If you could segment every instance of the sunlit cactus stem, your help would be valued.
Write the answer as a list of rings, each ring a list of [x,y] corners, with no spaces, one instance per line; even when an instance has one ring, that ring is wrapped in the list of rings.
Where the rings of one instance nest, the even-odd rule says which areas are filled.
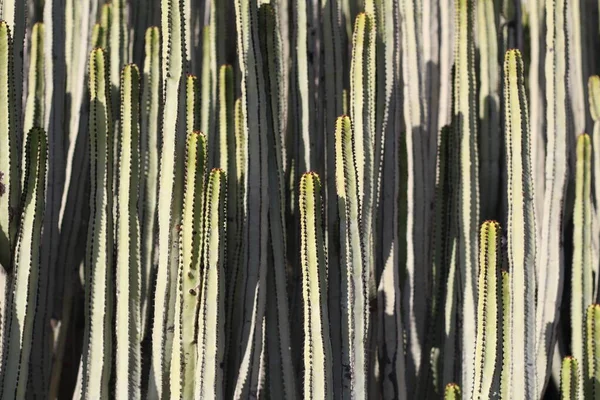
[[[479,161],[477,141],[475,98],[476,94],[474,28],[474,0],[458,0],[455,5],[455,66],[453,100],[453,126],[458,136],[460,178],[458,199],[459,221],[458,259],[459,263],[458,273],[459,279],[462,283],[462,291],[460,308],[461,328],[461,341],[462,387],[466,398],[471,398],[471,391],[473,387],[474,369],[467,367],[473,364],[475,355],[472,345],[475,339],[477,293],[476,292],[476,274],[478,239],[477,234],[479,222]]]
[[[562,231],[565,195],[568,169],[568,139],[570,135],[568,92],[569,62],[566,56],[569,52],[569,42],[567,38],[567,5],[565,0],[545,0],[545,21],[546,25],[545,56],[545,71],[546,123],[545,130],[546,135],[545,186],[541,225],[541,235],[537,257],[538,265],[547,267],[538,269],[538,282],[536,316],[536,368],[537,380],[536,389],[540,398],[548,381],[556,334],[564,271]]]
[[[30,64],[29,73],[29,89],[27,95],[25,113],[24,132],[28,132],[34,127],[40,127],[44,126],[45,117],[44,102],[44,91],[45,87],[44,74],[44,43],[45,31],[43,23],[37,23],[33,26],[31,43],[32,43]]]
[[[156,251],[155,242],[158,195],[157,197],[158,179],[159,144],[159,115],[161,87],[160,66],[160,32],[158,27],[150,27],[145,33],[145,53],[143,73],[143,79],[144,83],[142,91],[140,161],[141,165],[140,198],[141,271],[141,309],[142,339],[147,331],[149,310],[152,299],[150,290],[152,273],[155,266],[155,255]]]
[[[586,399],[600,399],[600,305],[596,304],[592,304],[587,308],[586,317],[585,347],[584,382],[584,394]]]
[[[121,105],[120,128],[117,141],[117,148],[119,152],[117,156],[118,173],[116,183],[116,257],[115,261],[116,275],[116,378],[115,389],[117,398],[128,399],[140,399],[141,373],[141,304],[140,231],[138,213],[138,203],[140,172],[140,76],[137,66],[131,64],[124,67],[121,74]]]
[[[14,260],[14,267],[9,308],[7,308],[6,337],[3,344],[6,348],[1,361],[3,366],[0,381],[0,398],[13,399],[25,398],[28,383],[30,367],[29,359],[33,344],[34,330],[34,319],[38,308],[43,299],[39,298],[40,252],[42,228],[45,206],[45,196],[47,161],[47,141],[45,132],[40,128],[34,128],[28,133],[25,151],[25,169],[19,232],[17,233]]]
[[[594,158],[596,160],[600,160],[600,76],[594,75],[589,78],[588,85],[589,109],[592,118],[594,122],[592,135]],[[598,208],[600,204],[600,162],[594,162],[593,166],[594,170],[594,183],[593,181],[594,195],[596,208]]]
[[[358,162],[354,148],[355,137],[349,117],[343,116],[338,118],[335,131],[336,157],[336,186],[340,218],[340,231],[342,275],[341,285],[342,339],[342,362],[345,366],[343,373],[343,391],[352,397],[363,398],[367,392],[367,339],[369,325],[368,306],[368,287],[369,271],[364,262],[363,244],[365,240],[362,236],[359,221],[361,203],[360,202],[356,164]]]
[[[85,269],[86,322],[84,336],[82,363],[82,370],[80,374],[81,398],[86,399],[96,398],[107,399],[109,395],[109,381],[112,365],[112,310],[113,282],[110,278],[113,272],[113,226],[112,222],[113,210],[113,142],[109,79],[107,57],[103,49],[94,49],[90,55],[89,67],[90,113],[89,119],[90,141],[90,173],[91,183],[90,212]]]
[[[301,223],[301,253],[304,314],[304,350],[303,354],[304,366],[304,399],[317,399],[332,398],[333,394],[332,379],[332,351],[330,342],[327,294],[327,259],[324,241],[322,218],[321,181],[316,173],[306,173],[301,177],[299,206]]]
[[[158,264],[154,297],[154,314],[152,332],[152,358],[150,371],[148,399],[161,399],[169,390],[168,386],[173,335],[175,295],[178,251],[176,245],[178,238],[177,226],[179,222],[182,204],[183,162],[185,143],[186,120],[184,63],[186,50],[184,37],[185,31],[185,16],[183,10],[183,0],[161,0],[161,23],[162,83],[161,92],[163,104],[160,120],[161,131],[160,158],[158,184],[157,224],[158,234],[157,244],[158,254]]]
[[[592,254],[592,212],[591,179],[592,172],[591,165],[592,156],[591,139],[588,134],[582,134],[577,138],[576,153],[576,166],[575,199],[573,218],[573,255],[571,273],[571,348],[573,356],[576,360],[584,360],[585,349],[586,315],[587,306],[593,303],[594,290],[593,285],[593,278],[594,262]],[[580,380],[579,394],[583,396],[583,386],[584,382]],[[584,368],[586,363],[580,363]]]
[[[499,306],[498,301],[499,288],[498,281],[501,260],[500,245],[501,234],[500,225],[494,221],[487,221],[482,224],[480,231],[480,237],[478,291],[477,320],[477,329],[475,347],[475,353],[473,399],[487,399],[491,397],[497,357],[498,325]]]
[[[454,383],[450,383],[446,385],[446,386],[444,394],[444,400],[460,400],[462,399],[462,395],[460,387],[456,384]]]
[[[512,334],[511,336],[512,321],[510,276],[509,272],[503,270],[501,271],[502,287],[501,299],[502,311],[502,340],[501,344],[502,358],[500,381],[500,392],[501,398],[510,398],[510,395],[513,388],[511,384],[512,380],[512,355],[511,351],[512,347]]]
[[[580,400],[579,391],[579,385],[580,375],[579,366],[577,360],[570,356],[568,356],[563,359],[562,364],[560,380],[560,396],[561,400]]]
[[[207,141],[205,135],[198,131],[193,131],[187,135],[182,220],[179,236],[179,263],[175,304],[175,331],[173,343],[173,351],[171,359],[170,384],[171,399],[187,399],[193,397],[195,388],[196,364],[199,351],[197,341],[197,324],[199,301],[201,293],[202,271],[201,257],[203,245],[204,199],[207,151]]]
[[[216,400],[224,398],[224,353],[225,343],[224,339],[225,319],[225,277],[226,257],[227,185],[225,172],[220,169],[213,169],[209,176],[206,191],[206,203],[204,217],[203,242],[203,260],[204,272],[202,277],[200,307],[198,318],[198,335],[196,339],[200,349],[198,356],[195,382],[196,386],[195,400],[212,399]]]
[[[510,317],[507,321],[511,326],[508,341],[512,347],[503,349],[513,354],[509,368],[514,368],[506,378],[512,380],[511,390],[513,398],[536,398],[536,337],[535,332],[536,266],[537,236],[535,214],[535,197],[532,153],[528,106],[525,88],[524,69],[521,54],[518,50],[510,50],[505,53],[504,70],[505,140],[506,154],[508,201],[507,235],[508,247],[507,256],[511,282]]]

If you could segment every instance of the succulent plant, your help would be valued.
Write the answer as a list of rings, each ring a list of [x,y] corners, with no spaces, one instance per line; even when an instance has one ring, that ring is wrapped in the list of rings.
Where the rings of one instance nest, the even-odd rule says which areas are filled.
[[[493,1],[489,0],[118,0],[100,3],[92,0],[3,1],[0,5],[0,398],[155,399],[303,398],[316,399],[493,398],[536,399],[556,392],[566,399],[600,398],[600,285],[600,76],[592,75],[598,67],[597,3],[556,0]]]

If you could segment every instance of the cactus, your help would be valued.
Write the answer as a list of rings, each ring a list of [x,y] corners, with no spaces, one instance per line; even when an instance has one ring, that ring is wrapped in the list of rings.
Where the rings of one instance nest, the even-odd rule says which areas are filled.
[[[536,327],[537,390],[540,395],[546,385],[555,338],[556,322],[562,289],[560,285],[563,268],[561,261],[562,253],[561,238],[562,220],[562,206],[566,189],[567,167],[567,139],[569,132],[566,110],[567,106],[567,85],[568,67],[566,59],[562,54],[568,54],[568,42],[566,38],[566,8],[564,0],[546,0],[546,9],[552,11],[546,13],[546,54],[545,58],[546,84],[546,119],[547,151],[545,163],[545,191],[541,225],[541,235],[536,263],[549,268],[540,268],[538,272],[538,292],[536,316]]]
[[[560,382],[560,392],[561,400],[579,400],[579,375],[580,373],[578,363],[576,359],[570,356],[563,358],[562,364]]]
[[[209,25],[204,28],[202,36],[203,38],[203,45],[201,87],[201,101],[199,105],[200,111],[200,124],[199,128],[204,132],[213,132],[215,119],[214,112],[216,100],[212,98],[216,95],[213,89],[214,84],[216,89],[216,72],[212,67],[214,54],[211,44],[212,35],[211,33],[213,28]]]
[[[30,88],[27,97],[25,112],[24,132],[28,132],[34,127],[40,127],[44,125],[45,118],[44,101],[44,55],[43,57],[45,29],[43,23],[36,23],[33,28],[32,33],[32,48],[31,50],[32,58],[30,62],[29,77],[29,82]]]
[[[319,177],[314,173],[306,173],[301,179],[300,185],[301,243],[304,310],[304,329],[305,333],[304,346],[304,398],[311,399],[331,398],[333,394],[332,381],[332,357],[328,322],[327,299],[327,256],[325,250],[321,216],[322,211],[321,184]]]
[[[410,293],[404,296],[405,307],[411,316],[407,325],[408,334],[409,352],[414,368],[418,369],[422,361],[423,345],[420,341],[423,329],[422,325],[425,303],[425,298],[413,290],[423,286],[427,280],[426,272],[417,266],[424,262],[426,236],[423,228],[425,224],[425,206],[427,185],[420,185],[416,183],[425,181],[426,175],[428,137],[424,134],[425,128],[424,92],[422,51],[423,53],[421,26],[418,16],[420,11],[415,3],[401,1],[402,13],[407,16],[402,18],[403,30],[407,33],[402,35],[402,55],[405,60],[406,66],[402,69],[403,81],[406,85],[406,93],[403,100],[404,122],[407,128],[406,137],[408,181],[408,199],[415,199],[407,202],[406,239],[406,260],[402,260],[406,265],[407,278],[414,282],[409,287]],[[416,371],[410,371],[409,376],[416,375]]]
[[[141,374],[141,357],[140,353],[141,335],[141,277],[139,220],[137,210],[140,175],[140,78],[139,69],[133,64],[125,66],[121,73],[121,102],[120,130],[116,146],[120,152],[117,157],[118,173],[116,190],[115,241],[116,302],[115,328],[116,332],[116,378],[115,389],[118,398],[140,398]]]
[[[227,176],[231,177],[235,176],[235,140],[233,123],[234,109],[234,87],[233,68],[229,65],[224,65],[219,68],[218,125],[218,158],[215,162],[227,171]],[[228,179],[228,194],[235,193],[235,179]],[[231,205],[236,206],[238,202],[232,202]]]
[[[310,132],[314,129],[316,122],[315,110],[311,106],[313,99],[315,75],[314,66],[309,56],[314,52],[313,43],[309,38],[312,20],[312,3],[301,0],[295,0],[293,3],[295,7],[294,19],[295,37],[295,53],[293,58],[295,75],[294,84],[295,104],[297,109],[295,115],[295,131],[300,141],[298,153],[299,155],[298,168],[303,171],[316,170],[317,154],[319,150],[316,138],[311,137]]]
[[[25,176],[21,201],[22,209],[20,227],[16,239],[14,262],[14,277],[12,281],[10,309],[6,322],[6,348],[2,362],[3,372],[0,382],[0,398],[24,398],[28,387],[29,359],[33,344],[34,333],[33,328],[37,309],[43,300],[39,298],[41,245],[41,237],[45,205],[45,193],[47,162],[47,141],[45,132],[40,128],[34,128],[28,133],[25,151]]]
[[[259,34],[258,11],[250,0],[235,0],[235,9],[237,17],[237,46],[241,72],[242,104],[242,118],[241,125],[246,143],[245,177],[244,189],[246,196],[243,212],[246,218],[242,233],[246,238],[242,245],[246,253],[240,263],[244,271],[244,289],[239,302],[246,305],[243,310],[234,311],[233,320],[242,322],[240,327],[232,326],[237,337],[233,341],[238,348],[236,352],[241,357],[235,360],[234,365],[238,372],[232,396],[237,399],[258,394],[264,387],[265,372],[264,367],[265,330],[264,321],[266,313],[266,291],[261,289],[267,285],[268,208],[267,145],[267,133],[266,86],[263,73],[263,59],[258,41]]]
[[[593,303],[592,244],[592,231],[591,227],[592,221],[591,174],[591,139],[587,134],[583,134],[578,137],[577,144],[577,156],[575,202],[573,217],[573,260],[571,274],[571,347],[575,360],[584,360],[585,348],[585,314],[587,306]],[[577,390],[582,395],[582,386]]]
[[[177,241],[176,225],[181,208],[181,182],[183,178],[181,165],[184,122],[184,92],[181,88],[185,82],[182,77],[185,54],[183,5],[181,1],[161,0],[162,44],[162,95],[164,104],[161,129],[162,136],[160,166],[160,173],[158,181],[158,216],[158,264],[154,302],[154,313],[152,333],[152,362],[148,398],[161,398],[166,390],[166,372],[170,370],[169,356],[172,348],[172,333],[169,329],[173,321],[174,301],[175,276],[177,262],[172,244]]]
[[[587,307],[586,316],[585,346],[584,383],[584,390],[585,398],[596,399],[600,396],[600,312],[600,308],[597,304],[593,304]]]
[[[477,71],[480,84],[478,96],[478,114],[479,124],[478,135],[480,154],[480,188],[482,192],[487,193],[481,204],[483,218],[494,218],[497,213],[500,186],[499,177],[495,172],[499,169],[500,159],[500,105],[499,92],[500,70],[498,63],[498,45],[496,25],[496,19],[493,0],[479,0],[476,7],[477,17],[475,22],[476,30],[476,42],[479,53],[480,62]]]
[[[223,385],[224,379],[224,344],[222,340],[224,333],[224,307],[225,285],[226,245],[226,215],[227,185],[225,172],[220,169],[213,169],[209,175],[206,191],[206,197],[203,256],[204,272],[202,279],[198,331],[196,342],[200,344],[201,351],[198,352],[195,399],[218,399],[223,398],[224,389]]]
[[[8,150],[0,152],[0,187],[2,195],[0,199],[0,263],[6,271],[10,268],[12,248],[15,242],[17,221],[17,214],[20,190],[20,182],[18,173],[20,162],[16,119],[17,113],[15,91],[13,51],[13,41],[10,28],[7,23],[2,21],[0,25],[0,65],[1,71],[0,96],[1,112],[2,116],[0,124],[0,137],[2,148]]]
[[[361,203],[357,181],[358,170],[353,167],[357,163],[355,145],[356,136],[353,131],[350,118],[344,115],[337,120],[335,133],[336,145],[336,182],[340,219],[340,233],[342,265],[346,267],[342,270],[341,295],[344,300],[342,307],[343,339],[342,348],[342,362],[344,366],[343,377],[343,391],[355,397],[365,397],[367,392],[367,338],[369,326],[368,309],[368,284],[369,272],[365,263],[365,257],[363,249],[364,238],[360,235],[359,217],[361,212]]]
[[[267,304],[267,328],[272,332],[270,336],[278,339],[269,341],[268,357],[271,366],[280,365],[282,368],[273,368],[269,378],[270,391],[283,393],[285,398],[294,399],[296,395],[296,388],[293,368],[291,362],[289,317],[286,266],[287,249],[286,245],[287,235],[285,227],[285,210],[286,198],[284,190],[285,153],[284,148],[284,134],[285,118],[283,114],[283,96],[281,52],[281,39],[279,35],[277,15],[273,7],[264,3],[259,9],[261,51],[265,65],[265,83],[270,101],[270,111],[268,118],[269,133],[267,139],[269,149],[268,161],[269,196],[271,203],[269,212],[270,246],[272,253],[272,261],[269,267],[269,274],[272,279],[269,284],[277,301]]]
[[[85,276],[86,308],[86,324],[83,349],[81,379],[81,399],[98,397],[109,398],[108,387],[112,364],[112,305],[113,285],[110,277],[113,272],[113,228],[112,217],[113,209],[112,188],[113,142],[108,59],[103,49],[95,49],[90,53],[89,70],[90,112],[89,122],[90,136],[90,174],[92,195],[90,199],[90,219],[88,230]]]
[[[144,85],[142,90],[141,127],[140,161],[141,163],[140,202],[141,266],[142,270],[141,285],[141,337],[144,338],[147,327],[148,312],[151,295],[151,280],[155,264],[155,241],[158,194],[159,128],[159,118],[161,82],[160,73],[160,30],[156,27],[151,27],[146,31],[145,36]]]
[[[129,42],[128,16],[129,10],[128,3],[124,0],[112,0],[111,5],[111,21],[108,33],[108,46],[110,54],[110,76],[111,84],[115,90],[119,87],[120,76],[122,67],[130,62],[129,47]]]
[[[487,0],[328,0],[316,1],[230,0],[4,1],[0,1],[0,130],[0,398],[234,398],[460,398],[508,398],[544,398],[550,374],[557,384],[564,359],[563,397],[598,398],[596,314],[599,295],[600,76],[588,77],[598,60],[586,30],[594,10],[562,0],[493,1]],[[589,113],[584,113],[582,83],[588,78]],[[575,136],[585,130],[588,118],[594,121],[593,135]],[[572,275],[563,294],[565,271]]]
[[[600,160],[600,76],[594,75],[589,78],[588,84],[589,102],[590,113],[594,122],[592,138],[593,145],[592,146],[594,153],[594,160]],[[594,161],[593,170],[594,175],[593,187],[595,191],[594,196],[596,207],[598,207],[600,196],[600,163]]]
[[[193,397],[195,388],[196,362],[198,357],[196,323],[202,286],[202,267],[201,254],[203,246],[203,237],[204,205],[205,197],[204,193],[206,166],[207,141],[205,135],[196,130],[188,134],[186,146],[185,177],[183,201],[183,212],[181,225],[179,233],[179,263],[175,305],[175,329],[172,355],[171,360],[170,383],[171,398],[184,399]]]
[[[529,116],[524,83],[524,74],[521,53],[517,50],[506,51],[504,67],[505,85],[504,101],[505,105],[506,153],[506,163],[508,171],[508,221],[507,225],[508,261],[511,283],[510,289],[511,299],[510,341],[512,347],[509,352],[515,357],[509,364],[516,369],[509,374],[512,378],[513,398],[535,398],[536,388],[535,350],[536,346],[535,329],[536,228],[534,200],[535,196],[529,124]]]
[[[511,279],[510,275],[506,270],[501,271],[502,287],[501,301],[502,307],[502,367],[500,378],[500,394],[501,398],[509,398],[512,390],[512,336],[511,332],[512,326],[511,315],[512,311],[511,306]]]
[[[474,61],[473,16],[474,10],[473,0],[460,0],[455,4],[456,12],[455,60],[453,119],[453,126],[457,132],[459,143],[460,180],[458,197],[459,223],[458,258],[459,262],[458,275],[463,283],[461,311],[462,315],[462,365],[473,365],[474,355],[472,344],[475,340],[476,313],[477,295],[475,291],[475,277],[477,241],[477,228],[479,224],[479,180],[478,175],[479,161],[476,140]],[[473,370],[465,367],[462,372],[462,387],[467,398],[471,397],[470,391],[473,386]]]
[[[458,385],[453,383],[449,383],[446,387],[445,389],[444,398],[446,400],[458,400],[462,399],[462,393],[459,386]]]
[[[480,238],[478,291],[477,320],[477,329],[475,347],[475,368],[473,392],[474,398],[485,399],[490,397],[492,384],[495,375],[496,353],[498,337],[498,317],[499,313],[498,298],[498,281],[500,258],[499,252],[501,232],[499,224],[494,221],[487,221],[482,224],[480,231]]]

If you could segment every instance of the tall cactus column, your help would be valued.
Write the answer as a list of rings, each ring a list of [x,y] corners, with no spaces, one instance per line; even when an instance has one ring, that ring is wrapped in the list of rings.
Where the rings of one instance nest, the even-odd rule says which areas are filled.
[[[85,273],[84,274],[86,303],[86,321],[84,337],[81,378],[81,399],[109,399],[109,381],[111,372],[113,355],[112,337],[113,269],[113,225],[112,221],[113,207],[113,144],[109,74],[107,56],[103,49],[94,49],[90,55],[90,115],[89,119],[90,139],[91,186],[90,209]]]
[[[17,220],[16,215],[18,207],[20,188],[19,169],[20,153],[17,138],[17,118],[14,75],[13,46],[11,31],[7,23],[2,21],[0,25],[0,80],[0,122],[0,141],[2,148],[6,150],[0,152],[0,263],[6,271],[10,269],[11,255],[11,250],[14,245],[16,233]]]
[[[204,215],[203,233],[203,264],[205,268],[201,284],[201,294],[198,321],[198,332],[196,341],[201,349],[198,354],[195,387],[195,399],[199,400],[208,399],[224,399],[224,372],[223,365],[225,350],[224,336],[225,322],[224,314],[225,305],[226,229],[227,212],[226,208],[227,192],[227,180],[225,172],[220,169],[214,169],[210,172],[206,189],[206,203]]]
[[[242,127],[247,142],[245,186],[246,196],[244,206],[247,219],[243,234],[245,254],[240,264],[245,271],[245,282],[240,300],[241,315],[237,319],[237,312],[233,319],[242,322],[239,330],[235,333],[238,338],[233,340],[241,357],[240,364],[235,365],[239,370],[233,393],[235,399],[245,398],[252,394],[257,395],[264,387],[264,369],[261,364],[265,358],[264,323],[266,311],[266,296],[268,252],[268,207],[269,203],[267,167],[268,153],[268,131],[266,86],[263,73],[264,66],[259,44],[258,10],[254,1],[248,0],[235,0],[238,53],[241,73],[242,107]]]
[[[335,134],[336,146],[336,181],[338,202],[340,218],[340,231],[342,275],[341,285],[342,319],[342,364],[344,365],[342,387],[343,397],[365,398],[368,392],[367,353],[367,341],[369,325],[368,292],[369,271],[365,263],[365,255],[363,249],[364,238],[361,234],[359,219],[361,208],[358,181],[358,175],[356,153],[354,149],[355,137],[349,117],[343,116],[337,119]]]
[[[174,251],[178,240],[178,234],[176,230],[182,207],[183,159],[185,138],[185,101],[184,78],[185,47],[184,32],[185,19],[182,0],[161,0],[162,41],[162,77],[163,81],[162,92],[164,108],[162,118],[162,136],[159,180],[158,185],[158,227],[158,264],[154,304],[154,314],[152,336],[152,363],[149,382],[148,399],[161,399],[168,390],[168,372],[170,368],[170,358],[172,346],[175,296],[178,252]]]
[[[515,368],[507,375],[513,379],[512,398],[536,398],[536,371],[535,358],[536,339],[535,335],[536,261],[536,244],[535,197],[531,140],[528,108],[525,88],[523,63],[519,50],[509,50],[505,56],[504,68],[505,86],[504,91],[505,119],[506,163],[508,171],[508,215],[507,224],[508,254],[508,264],[510,272],[511,317],[507,322],[511,324],[510,337],[512,359],[509,364],[509,368]]]
[[[473,370],[467,366],[473,365],[474,357],[473,345],[475,337],[477,295],[475,291],[475,279],[476,275],[479,216],[479,198],[478,157],[475,106],[475,94],[476,84],[474,74],[474,44],[473,29],[474,7],[473,0],[459,0],[456,4],[455,60],[453,126],[458,136],[459,145],[460,181],[458,198],[459,216],[459,234],[458,251],[459,273],[462,289],[462,302],[460,306],[462,311],[462,363],[464,367],[462,373],[462,386],[466,398],[470,398],[473,381]]]
[[[139,164],[140,156],[139,142],[140,106],[140,76],[138,68],[134,65],[126,65],[121,74],[121,122],[117,145],[119,153],[117,163],[119,170],[116,182],[116,236],[115,240],[116,294],[116,397],[122,399],[136,399],[140,398],[141,372],[141,278],[139,221],[137,209],[140,174]]]
[[[329,331],[329,321],[327,301],[327,258],[323,232],[321,214],[323,210],[321,196],[321,183],[319,177],[314,173],[307,173],[302,176],[300,185],[301,246],[304,310],[304,348],[303,352],[304,368],[304,387],[303,391],[305,399],[329,399],[333,397],[332,362],[332,352]]]
[[[541,241],[537,258],[537,264],[546,268],[539,268],[537,307],[536,315],[537,343],[536,357],[537,361],[537,386],[538,395],[542,394],[548,379],[556,335],[556,328],[561,297],[564,268],[562,239],[563,219],[563,205],[565,195],[567,178],[567,150],[569,127],[567,118],[568,102],[568,61],[564,56],[568,51],[566,11],[566,0],[546,0],[546,46],[545,69],[546,95],[546,129],[547,143],[546,148],[544,205],[542,214]]]
[[[2,363],[4,367],[0,380],[0,397],[8,399],[24,399],[28,388],[30,365],[29,358],[33,348],[34,330],[34,320],[43,300],[39,296],[40,259],[41,261],[40,247],[45,205],[45,193],[47,162],[47,141],[45,132],[40,128],[35,128],[28,133],[25,151],[25,170],[24,189],[21,202],[23,209],[20,220],[20,226],[16,241],[14,260],[14,271],[11,288],[11,301],[6,326],[6,337],[3,342],[6,348]]]

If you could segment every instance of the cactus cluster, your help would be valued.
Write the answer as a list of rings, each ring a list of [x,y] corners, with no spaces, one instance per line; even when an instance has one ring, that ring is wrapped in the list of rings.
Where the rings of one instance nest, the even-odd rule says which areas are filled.
[[[159,0],[0,0],[0,399],[317,399],[600,399],[600,75],[599,3],[566,0]]]

